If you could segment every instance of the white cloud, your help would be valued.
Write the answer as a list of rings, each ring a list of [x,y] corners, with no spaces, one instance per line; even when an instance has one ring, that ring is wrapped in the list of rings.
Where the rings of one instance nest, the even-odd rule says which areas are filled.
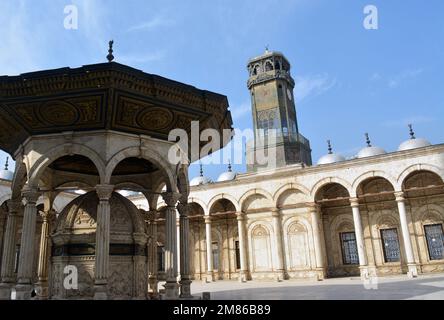
[[[230,109],[233,119],[235,123],[242,118],[251,111],[251,103],[250,101],[246,101],[241,104],[235,107],[230,107]]]
[[[132,26],[126,30],[129,32],[145,30],[145,31],[149,31],[156,28],[164,26],[170,26],[174,24],[174,21],[170,19],[165,18],[161,16],[157,16],[152,19],[148,21]]]
[[[421,74],[422,72],[423,74],[424,69],[420,68],[416,68],[418,69],[411,69],[405,70],[402,72],[394,76],[389,78],[387,84],[389,88],[394,88],[398,87],[401,83],[403,81],[407,79],[415,78]]]
[[[165,51],[155,51],[157,52],[153,52],[144,54],[137,53],[139,54],[123,55],[119,55],[118,60],[119,62],[127,65],[131,65],[150,62],[163,60],[166,56]]]
[[[0,5],[0,28],[1,41],[0,42],[0,73],[3,75],[13,75],[37,69],[35,62],[35,57],[32,48],[35,48],[35,38],[37,37],[35,28],[32,28],[28,20],[27,8],[24,1],[19,1],[19,3],[13,5],[3,2]]]
[[[430,123],[435,121],[435,119],[431,117],[420,115],[415,115],[413,116],[407,117],[399,119],[391,120],[383,122],[382,125],[385,127],[405,127],[409,124],[419,124]]]
[[[332,78],[327,74],[317,74],[319,75],[299,76],[295,77],[295,88],[294,92],[295,96],[297,102],[300,102],[308,98],[320,95],[324,93],[332,88],[336,85],[336,79]]]

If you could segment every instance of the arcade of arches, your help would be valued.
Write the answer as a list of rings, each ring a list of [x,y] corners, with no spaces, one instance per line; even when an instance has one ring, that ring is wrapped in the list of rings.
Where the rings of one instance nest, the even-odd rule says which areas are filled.
[[[68,157],[62,161],[55,160],[43,170],[39,183],[42,190],[54,182],[62,191],[53,193],[47,192],[23,192],[24,203],[6,199],[0,206],[0,238],[2,250],[2,287],[15,282],[17,293],[22,285],[33,286],[41,298],[67,299],[92,298],[103,292],[107,298],[138,298],[155,297],[172,285],[172,296],[177,298],[181,287],[183,295],[189,295],[191,280],[216,281],[230,279],[238,280],[312,278],[320,280],[327,277],[354,276],[368,277],[376,275],[403,274],[413,277],[423,273],[444,271],[444,239],[443,235],[444,213],[444,184],[441,172],[419,166],[406,170],[402,168],[398,186],[390,179],[390,175],[374,172],[349,181],[336,178],[313,180],[312,186],[285,182],[278,189],[273,182],[287,179],[278,177],[268,184],[275,193],[257,187],[246,192],[247,182],[237,181],[210,185],[205,188],[192,187],[188,198],[184,199],[172,192],[165,192],[167,177],[156,164],[139,159],[121,161],[114,166],[110,187],[99,185],[89,188],[98,180],[97,171],[92,170],[89,176],[76,174],[84,194],[74,194],[68,191],[75,184],[59,177],[70,176]],[[98,253],[105,250],[96,245],[99,235],[96,231],[100,220],[100,211],[103,207],[110,212],[107,260]],[[70,292],[62,287],[63,265],[76,265],[79,270],[79,289]],[[148,168],[138,180],[125,181],[127,161],[135,161],[131,166]],[[22,235],[32,206],[35,232],[27,231],[33,238]],[[31,242],[35,253],[31,262],[23,251]],[[75,161],[82,161],[85,170],[94,164],[83,157],[76,157]],[[135,183],[139,186],[138,192],[130,194],[112,192],[120,190],[136,190]],[[18,230],[13,239],[9,227]],[[166,281],[166,289],[161,289],[158,283]],[[105,269],[102,278],[98,277],[100,267]],[[189,224],[188,232],[184,232],[184,220]],[[54,174],[57,169],[56,181],[47,178]],[[103,282],[107,287],[107,291],[99,291]],[[157,184],[147,185],[146,181],[157,181]],[[111,204],[107,207],[104,198]]]

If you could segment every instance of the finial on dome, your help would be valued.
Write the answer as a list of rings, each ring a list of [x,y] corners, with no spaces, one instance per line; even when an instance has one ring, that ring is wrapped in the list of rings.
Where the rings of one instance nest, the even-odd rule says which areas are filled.
[[[416,139],[415,134],[413,130],[412,124],[408,124],[409,130],[409,132],[411,139]]]
[[[5,166],[5,171],[9,171],[8,170],[9,162],[8,164],[9,160],[9,156],[8,158],[7,156]]]
[[[327,140],[328,148],[328,154],[332,154],[333,152],[332,151],[331,140]]]
[[[368,146],[368,147],[372,147],[371,142],[369,136],[369,135],[370,134],[366,133],[365,132],[366,142]]]
[[[228,164],[228,172],[232,172],[232,169],[231,162],[229,159]]]
[[[269,53],[269,46],[268,43],[265,47],[265,53]]]
[[[201,162],[200,165],[200,177],[203,177],[203,166]]]
[[[113,45],[114,41],[112,40],[110,41],[109,42],[109,48],[107,58],[108,62],[112,62],[114,60],[113,49]]]

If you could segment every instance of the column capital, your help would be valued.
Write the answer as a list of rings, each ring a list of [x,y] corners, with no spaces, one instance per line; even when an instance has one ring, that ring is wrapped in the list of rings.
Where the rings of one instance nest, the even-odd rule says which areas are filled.
[[[238,221],[242,221],[245,220],[245,213],[241,211],[237,212],[236,213],[236,217]]]
[[[272,217],[280,217],[280,209],[278,208],[273,208],[271,209],[272,215]]]
[[[176,207],[177,201],[183,196],[179,193],[173,192],[165,192],[161,194],[161,195],[167,206],[172,207]]]
[[[320,209],[320,205],[315,202],[308,202],[310,203],[306,203],[306,205],[310,214],[312,214],[319,213],[321,208]]]
[[[12,200],[12,199],[7,201],[8,212],[10,215],[17,214],[20,210],[22,206],[22,202],[19,200]]]
[[[180,215],[180,217],[188,217],[189,215],[189,205],[190,204],[186,203],[179,202],[177,205],[177,209]]]
[[[211,216],[204,216],[205,224],[211,224],[212,218]]]
[[[356,197],[351,198],[349,199],[351,207],[359,207],[359,199]]]
[[[47,222],[52,219],[55,218],[56,212],[56,211],[52,209],[48,211],[39,211],[40,216],[44,219],[43,220]]]
[[[112,185],[96,185],[96,192],[98,196],[100,201],[108,201],[111,197],[112,194],[114,190],[114,186]]]
[[[400,191],[394,193],[397,203],[398,202],[405,202],[406,198],[405,200],[405,196],[404,192]]]
[[[22,190],[22,197],[25,199],[26,203],[26,204],[35,205],[37,201],[40,196],[40,192],[37,191],[37,189],[26,187]]]
[[[150,222],[152,223],[156,222],[156,221],[158,217],[158,211],[156,210],[149,210],[148,212],[147,210],[147,215]]]

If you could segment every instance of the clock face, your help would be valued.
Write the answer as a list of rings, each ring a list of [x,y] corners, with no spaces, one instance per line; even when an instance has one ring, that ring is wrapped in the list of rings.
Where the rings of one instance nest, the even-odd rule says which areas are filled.
[[[287,95],[289,100],[292,100],[292,94],[290,90],[290,89],[287,88]]]

